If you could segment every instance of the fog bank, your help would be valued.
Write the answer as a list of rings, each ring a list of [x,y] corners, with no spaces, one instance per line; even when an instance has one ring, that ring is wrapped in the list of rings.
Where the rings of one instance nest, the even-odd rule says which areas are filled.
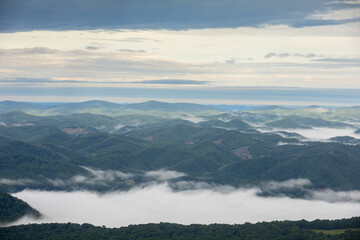
[[[24,190],[13,195],[25,201],[45,215],[45,219],[39,220],[24,218],[14,224],[54,222],[90,223],[96,225],[104,225],[108,227],[118,227],[133,224],[167,222],[184,224],[199,223],[203,224],[218,223],[225,223],[232,224],[237,223],[279,220],[298,220],[302,219],[313,220],[318,218],[323,219],[335,219],[356,216],[360,216],[360,202],[340,202],[332,203],[321,200],[291,199],[286,197],[277,197],[265,198],[257,196],[259,189],[233,189],[226,187],[223,192],[220,187],[216,189],[203,189],[179,191],[172,191],[168,184],[164,183],[140,188],[135,188],[126,192],[114,192],[101,195],[93,192],[78,191],[74,192],[53,192]],[[308,184],[304,179],[301,185]],[[295,182],[291,184],[301,184]]]

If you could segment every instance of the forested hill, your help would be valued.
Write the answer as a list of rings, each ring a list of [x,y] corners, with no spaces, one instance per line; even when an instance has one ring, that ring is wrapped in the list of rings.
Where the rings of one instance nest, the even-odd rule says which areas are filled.
[[[304,220],[300,221],[278,221],[267,223],[265,222],[253,224],[247,223],[239,225],[216,224],[206,225],[193,224],[191,225],[183,225],[166,223],[137,225],[131,225],[127,227],[115,228],[96,227],[89,224],[81,224],[83,225],[69,223],[65,224],[59,224],[57,223],[36,225],[38,224],[16,226],[4,228],[0,228],[0,239],[15,240],[49,240],[53,239],[60,240],[76,239],[97,240],[106,239],[133,240],[137,239],[148,240],[188,240],[207,239],[212,240],[253,239],[280,240],[331,240],[360,239],[360,217],[355,217],[350,219],[334,220],[317,220],[310,222]],[[326,230],[339,229],[336,231],[326,231]],[[324,231],[314,231],[319,229]]]
[[[26,215],[29,215],[35,218],[36,218],[40,217],[40,213],[36,210],[34,209],[25,202],[6,193],[2,192],[0,192],[0,223],[7,223],[15,221]]]

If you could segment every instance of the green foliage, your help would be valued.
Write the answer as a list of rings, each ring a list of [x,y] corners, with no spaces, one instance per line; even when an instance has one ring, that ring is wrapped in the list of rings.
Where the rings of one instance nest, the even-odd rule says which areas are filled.
[[[286,129],[307,129],[311,128],[307,126],[302,124],[295,120],[291,119],[280,119],[282,120],[278,120],[271,122],[270,122],[265,125],[272,127]]]
[[[39,218],[41,216],[39,212],[36,210],[32,208],[25,202],[15,197],[11,196],[11,195],[0,191],[0,223],[9,223],[17,220],[26,215],[27,215],[31,216],[35,218]]]
[[[309,222],[304,220],[295,222],[287,221],[276,221],[267,223],[265,222],[253,224],[247,223],[239,225],[216,224],[204,225],[197,224],[185,225],[166,223],[135,225],[131,225],[127,227],[115,228],[96,227],[89,224],[81,224],[83,225],[69,223],[63,224],[54,223],[37,225],[36,224],[15,226],[4,228],[0,228],[0,239],[17,240],[17,239],[26,240],[76,239],[78,240],[85,239],[89,240],[94,239],[98,240],[105,239],[122,239],[131,240],[135,239],[150,240],[166,240],[170,239],[177,240],[204,240],[202,239],[216,240],[220,239],[229,240],[265,239],[270,240],[332,240],[359,239],[360,232],[348,230],[341,234],[333,235],[318,233],[311,231],[311,227],[317,226],[318,222],[331,223],[333,221],[325,220],[317,220],[317,222]],[[337,224],[342,225],[346,222],[351,221],[356,221],[359,227],[359,218],[337,220]]]
[[[35,144],[16,141],[12,141],[6,143],[0,144],[0,174],[1,178],[9,178],[13,179],[28,178],[36,179],[44,177],[53,178],[69,178],[76,174],[82,173],[86,173],[86,171],[70,161],[69,157],[65,155],[65,151],[57,152],[46,147]]]

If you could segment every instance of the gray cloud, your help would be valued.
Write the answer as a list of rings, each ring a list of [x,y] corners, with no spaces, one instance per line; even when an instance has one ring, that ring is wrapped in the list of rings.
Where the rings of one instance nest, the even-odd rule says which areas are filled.
[[[360,202],[360,191],[341,191],[337,192],[330,189],[325,189],[327,190],[319,191],[313,191],[311,197],[313,199],[325,201],[330,202]]]
[[[276,54],[272,52],[269,53],[264,56],[266,58],[270,58],[276,56]]]
[[[323,62],[336,63],[352,63],[359,64],[360,62],[360,58],[323,58],[321,59],[314,59],[313,61]]]
[[[120,52],[135,53],[145,53],[146,51],[145,50],[141,50],[127,49],[121,49],[117,50]]]
[[[149,80],[137,82],[134,83],[156,84],[160,84],[175,85],[209,85],[210,83],[211,82],[207,81],[189,80],[181,79],[162,79],[158,80]]]
[[[337,24],[337,21],[316,21],[305,18],[315,12],[325,12],[330,8],[328,4],[332,0],[305,0],[301,1],[289,0],[285,3],[281,0],[260,0],[248,1],[224,0],[220,2],[215,0],[191,0],[173,1],[155,0],[151,2],[144,0],[134,0],[111,1],[104,2],[99,0],[77,0],[66,2],[59,0],[54,0],[50,2],[44,1],[39,4],[38,0],[17,1],[9,0],[2,0],[2,7],[0,11],[0,31],[24,31],[49,29],[54,30],[77,29],[122,29],[126,28],[139,29],[155,28],[160,29],[183,29],[196,28],[254,26],[266,24],[286,24],[300,27],[310,25]],[[331,5],[331,9],[339,9],[353,6],[344,3]],[[52,13],[50,19],[48,13]]]
[[[281,53],[277,55],[278,57],[283,58],[290,56],[290,54],[288,53]]]
[[[87,46],[86,49],[89,50],[96,50],[100,48],[93,46],[92,46]]]
[[[124,82],[108,81],[104,81],[98,82],[100,81],[69,80],[55,80],[51,78],[0,78],[0,83],[10,83],[33,84],[40,83],[38,84],[51,83],[68,83],[87,84],[91,83],[92,84],[124,84],[128,83],[139,84],[154,84],[177,85],[208,85],[211,83],[208,81],[186,80],[184,79],[167,79],[153,80],[149,80],[133,82]]]
[[[313,53],[303,54],[297,53],[293,54],[289,53],[281,53],[275,54],[277,53],[269,52],[271,53],[267,53],[264,57],[265,58],[280,57],[278,58],[296,57],[311,58],[313,58],[317,56],[317,55]]]
[[[61,53],[61,51],[44,47],[36,47],[32,48],[28,48],[12,49],[0,49],[0,54],[5,55],[12,54],[10,55],[14,55],[33,54],[56,54]]]

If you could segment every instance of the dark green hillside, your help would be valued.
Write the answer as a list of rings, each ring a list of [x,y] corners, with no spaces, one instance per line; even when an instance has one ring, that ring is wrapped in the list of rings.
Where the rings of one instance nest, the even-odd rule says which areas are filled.
[[[86,170],[83,169],[72,163],[68,156],[40,145],[33,144],[17,141],[5,143],[0,145],[0,174],[1,178],[18,179],[26,178],[37,179],[44,177],[51,178],[68,178],[81,173],[86,174]]]
[[[214,127],[227,128],[240,130],[244,129],[248,129],[252,127],[251,126],[244,122],[238,119],[234,119],[227,122],[224,122],[220,120],[211,120],[203,122],[198,123],[197,126],[204,127]]]
[[[284,118],[285,119],[291,119],[298,122],[298,123],[311,127],[322,127],[335,128],[339,128],[352,127],[352,125],[340,122],[332,121],[328,121],[320,118],[316,118],[304,117],[295,115],[291,115]]]
[[[131,225],[127,227],[115,228],[96,227],[89,224],[73,224],[69,223],[65,224],[54,223],[48,224],[35,224],[15,226],[4,228],[0,228],[0,238],[10,240],[49,240],[53,239],[62,240],[75,239],[80,240],[84,239],[89,240],[113,239],[140,240],[166,240],[170,239],[177,240],[201,240],[206,239],[213,240],[224,239],[222,240],[256,239],[261,240],[263,239],[270,240],[354,240],[360,238],[360,231],[355,230],[360,227],[358,217],[354,218],[338,220],[333,221],[325,220],[317,220],[310,222],[304,220],[298,221],[278,221],[257,223],[253,224],[249,223],[232,225],[224,224],[217,224],[203,225],[197,224],[185,225],[166,223],[153,224]],[[318,227],[324,227],[327,229],[350,229],[343,233],[332,235],[314,232],[312,229],[324,229]]]
[[[306,178],[310,180],[315,188],[330,188],[340,190],[360,189],[360,180],[359,178],[360,166],[359,162],[360,146],[349,146],[340,144],[322,143],[315,143],[308,146],[283,146],[275,148],[271,153],[266,156],[254,159],[251,161],[244,161],[232,164],[214,174],[223,183],[231,181],[238,184],[249,183],[257,183],[263,181],[269,181],[274,180],[279,181],[283,181],[294,178]]]
[[[242,112],[237,115],[239,116],[241,120],[246,121],[252,123],[260,123],[272,121],[279,119],[279,116],[272,114],[254,113],[246,112]]]
[[[8,223],[13,222],[17,220],[26,215],[28,215],[35,218],[39,218],[41,215],[38,211],[32,208],[25,202],[15,197],[11,196],[11,195],[0,191],[0,223]],[[0,237],[1,239],[1,234]]]
[[[220,134],[226,132],[226,130],[217,128],[206,128],[196,127],[189,125],[182,124],[178,124],[173,126],[167,127],[158,127],[138,130],[130,132],[129,135],[133,137],[142,138],[152,137],[151,141],[166,143],[173,142],[192,144],[198,141],[207,139],[212,136]]]
[[[280,120],[273,121],[265,124],[268,125],[266,126],[272,127],[284,129],[310,129],[311,127],[305,125],[298,122],[298,121],[291,119],[282,119]]]
[[[0,126],[0,136],[3,136],[19,140],[27,141],[31,141],[38,140],[50,134],[60,133],[63,132],[59,128],[51,126],[30,126],[12,127],[8,127]]]
[[[7,125],[23,123],[34,123],[40,120],[41,117],[34,116],[20,111],[12,111],[10,112],[4,113],[0,113],[0,122],[2,122],[6,124]]]

